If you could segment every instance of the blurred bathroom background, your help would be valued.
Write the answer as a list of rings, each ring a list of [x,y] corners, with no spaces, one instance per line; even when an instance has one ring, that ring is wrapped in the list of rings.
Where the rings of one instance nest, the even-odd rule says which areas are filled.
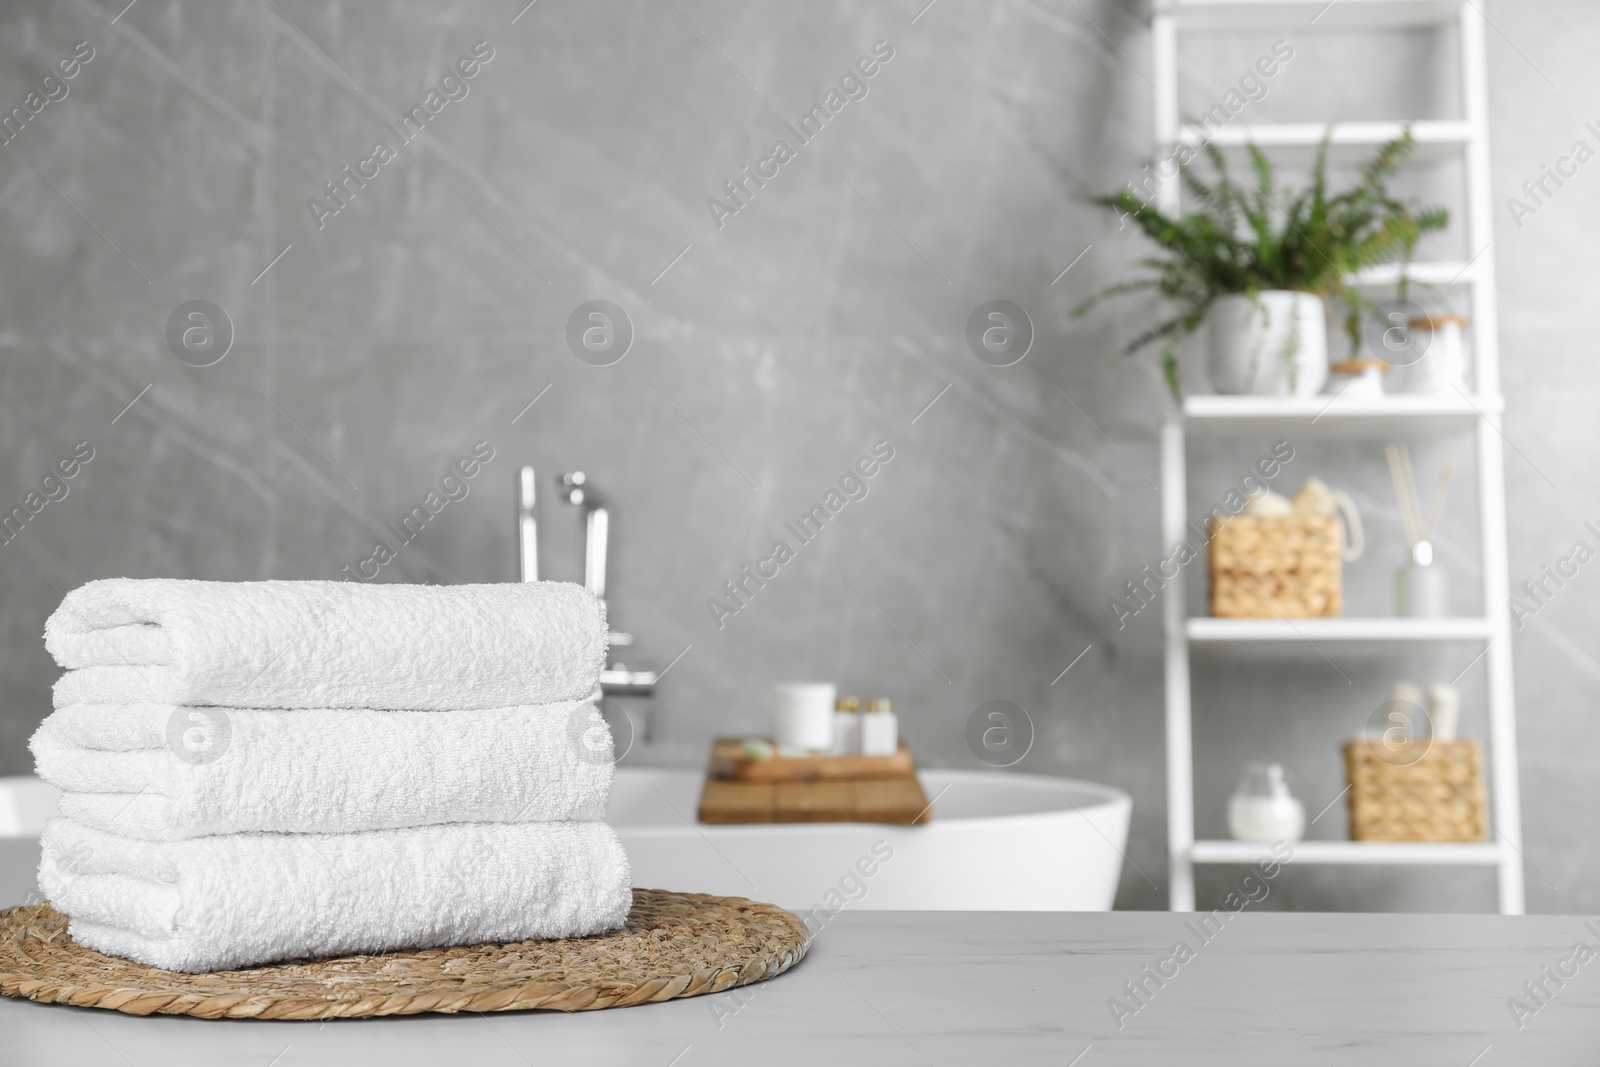
[[[832,677],[845,693],[893,698],[903,734],[925,767],[978,767],[964,732],[975,707],[1002,698],[1027,709],[1037,736],[1017,770],[1087,778],[1131,792],[1135,814],[1118,907],[1167,906],[1160,610],[1119,622],[1107,602],[1159,556],[1156,432],[1167,399],[1155,361],[1118,355],[1156,311],[1137,299],[1073,320],[1070,308],[1147,250],[1083,196],[1116,188],[1150,162],[1150,52],[1145,5],[1091,0],[788,3],[703,0],[429,4],[33,0],[0,6],[0,106],[17,104],[82,40],[94,57],[0,154],[0,508],[9,511],[82,441],[95,458],[0,551],[0,775],[30,772],[26,740],[49,709],[55,668],[41,645],[42,623],[66,590],[99,576],[338,579],[356,571],[460,458],[487,441],[494,455],[376,580],[449,583],[517,580],[513,479],[524,463],[539,469],[543,575],[578,578],[577,511],[556,502],[555,474],[581,469],[612,506],[610,596],[613,627],[636,636],[618,658],[665,673],[653,698],[627,702],[648,737],[626,759],[698,767],[713,735],[763,732],[773,680]],[[1585,131],[1600,84],[1589,50],[1600,16],[1581,0],[1487,3],[1497,239],[1491,251],[1460,247],[1460,225],[1422,246],[1423,257],[1494,256],[1498,269],[1513,589],[1582,537],[1600,479],[1580,437],[1600,399],[1587,314],[1600,266],[1586,248],[1600,217],[1589,170],[1519,226],[1502,202]],[[1472,646],[1299,655],[1197,653],[1195,728],[1199,836],[1224,837],[1226,796],[1249,760],[1282,761],[1312,813],[1342,789],[1339,744],[1359,731],[1396,678],[1447,680],[1464,670],[1464,736],[1483,734],[1482,674]],[[1529,911],[1587,912],[1600,906],[1600,847],[1575,835],[1578,814],[1597,810],[1598,577],[1586,571],[1514,636]],[[1449,28],[1389,34],[1220,35],[1181,76],[1187,106],[1203,112],[1278,38],[1295,48],[1249,116],[1256,121],[1457,115]],[[1314,867],[1288,870],[1264,908],[1493,911],[1494,877],[1485,870]],[[1385,614],[1404,543],[1386,471],[1365,446],[1304,442],[1274,486],[1290,494],[1312,473],[1352,493],[1367,520],[1368,552],[1346,570],[1348,611]],[[708,607],[804,515],[879,441],[894,459],[731,618]],[[708,208],[877,43],[893,51],[864,89],[732,216]],[[364,186],[343,178],[481,40],[494,55]],[[964,334],[973,308],[999,297],[1026,309],[1037,333],[1026,359],[1006,368],[979,362]],[[595,367],[568,350],[568,317],[596,298],[621,306],[635,332],[625,359]],[[192,299],[222,307],[235,335],[222,361],[196,368],[168,350],[168,317]],[[1463,453],[1442,523],[1441,555],[1475,605],[1477,498]],[[1189,501],[1198,516],[1275,443],[1197,455]],[[1417,169],[1410,186],[1459,210],[1460,177],[1449,165]],[[319,220],[307,204],[344,180],[347,205]],[[1311,829],[1313,838],[1345,835],[1342,801]],[[1203,905],[1228,872],[1201,868]],[[1429,481],[1443,454],[1421,450],[1418,474]],[[1200,562],[1187,569],[1192,605],[1205,587]]]

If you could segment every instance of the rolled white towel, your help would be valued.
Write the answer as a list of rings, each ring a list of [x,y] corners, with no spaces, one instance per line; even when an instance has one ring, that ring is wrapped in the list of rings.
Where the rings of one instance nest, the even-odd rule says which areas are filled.
[[[171,840],[248,831],[334,833],[459,822],[547,822],[602,819],[613,774],[611,733],[592,701],[444,713],[342,709],[270,710],[150,705],[70,706],[47,716],[30,743],[40,777],[65,790],[60,812],[90,827],[134,839]]]
[[[608,648],[604,603],[576,584],[551,582],[445,586],[377,585],[327,581],[218,582],[169,579],[104,579],[70,591],[46,623],[46,647],[67,673],[55,684],[55,706],[151,703],[266,708],[371,708],[425,710],[502,707],[583,699],[596,688]]]
[[[165,843],[131,841],[58,817],[45,827],[39,888],[56,909],[69,917],[69,933],[80,945],[168,970],[198,973],[300,958],[386,952],[402,949],[598,935],[621,927],[632,904],[627,858],[611,829],[602,823],[464,824],[336,835],[236,834]]]

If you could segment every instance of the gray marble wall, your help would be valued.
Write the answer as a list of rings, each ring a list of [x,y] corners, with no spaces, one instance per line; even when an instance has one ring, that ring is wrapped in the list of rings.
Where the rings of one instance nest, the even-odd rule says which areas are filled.
[[[1109,781],[1136,798],[1123,906],[1165,906],[1160,630],[1152,610],[1119,631],[1106,599],[1158,552],[1155,436],[1163,389],[1149,362],[1115,355],[1151,311],[1136,302],[1078,321],[1067,310],[1144,250],[1076,198],[1131,177],[1149,157],[1149,40],[1141,10],[1100,0],[909,3],[503,2],[459,5],[65,0],[0,7],[0,106],[39,108],[0,154],[0,506],[19,504],[81,442],[94,456],[0,552],[0,773],[22,773],[56,673],[39,640],[43,621],[65,589],[99,576],[337,578],[370,564],[374,546],[480,440],[495,450],[484,471],[380,571],[380,580],[458,582],[514,579],[510,486],[517,466],[585,471],[615,505],[614,622],[639,636],[630,659],[672,669],[648,706],[650,739],[628,758],[697,764],[711,735],[764,727],[766,684],[783,676],[835,677],[846,691],[893,697],[912,745],[927,765],[975,766],[963,729],[979,703],[1006,698],[1028,709],[1038,736],[1019,769]],[[1586,352],[1596,176],[1585,171],[1522,226],[1498,213],[1514,579],[1530,576],[1578,537],[1600,489],[1580,436],[1600,387]],[[1285,760],[1313,808],[1341,786],[1337,750],[1397,676],[1451,676],[1475,649],[1423,653],[1199,661],[1196,722],[1201,833],[1221,834],[1224,797],[1246,758]],[[1590,644],[1600,600],[1586,571],[1516,637],[1531,907],[1591,911],[1600,905],[1600,852],[1577,836],[1600,796],[1589,768],[1600,665]],[[1596,77],[1584,47],[1600,20],[1587,4],[1489,4],[1496,183],[1507,192],[1585,133]],[[1284,30],[1298,51],[1255,107],[1262,119],[1454,115],[1448,36],[1404,32],[1384,41]],[[1292,870],[1272,904],[1325,908],[1490,908],[1487,873]],[[1382,609],[1399,538],[1391,497],[1371,449],[1304,447],[1286,478],[1315,472],[1354,491],[1368,513],[1375,547],[1349,574],[1352,602]],[[716,620],[706,604],[882,440],[894,458],[735,615]],[[1027,308],[1038,333],[1026,360],[1000,369],[975,359],[964,336],[973,308],[998,297]],[[1182,78],[1191,107],[1209,106],[1273,38],[1199,39]],[[625,359],[594,367],[568,350],[568,318],[594,298],[622,306],[635,332]],[[234,334],[222,361],[194,367],[169,350],[168,319],[194,299],[222,307]],[[1466,580],[1475,575],[1472,482],[1455,480],[1444,551]],[[1269,441],[1201,455],[1190,495],[1197,510]],[[707,205],[781,139],[794,151],[734,214]],[[574,575],[575,511],[546,502],[544,549],[554,576]],[[806,144],[787,131],[876,48],[873,76],[845,80],[839,113]],[[414,104],[435,111],[409,143],[392,130]],[[1468,674],[1468,726],[1482,729],[1479,679]],[[1313,833],[1344,834],[1338,805]],[[1448,167],[1420,186],[1452,193]],[[1201,895],[1221,895],[1228,872],[1214,872]],[[78,41],[93,51],[61,81]],[[1459,231],[1430,253],[1461,256]]]

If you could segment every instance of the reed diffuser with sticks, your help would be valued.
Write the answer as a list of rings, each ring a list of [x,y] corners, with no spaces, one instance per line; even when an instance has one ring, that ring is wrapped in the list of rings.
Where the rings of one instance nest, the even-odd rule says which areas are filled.
[[[1442,468],[1433,499],[1425,518],[1408,447],[1389,444],[1386,448],[1386,455],[1408,544],[1408,561],[1397,573],[1396,586],[1397,614],[1403,617],[1420,618],[1441,618],[1450,615],[1448,575],[1434,550],[1434,539],[1453,468],[1455,451],[1449,453]]]

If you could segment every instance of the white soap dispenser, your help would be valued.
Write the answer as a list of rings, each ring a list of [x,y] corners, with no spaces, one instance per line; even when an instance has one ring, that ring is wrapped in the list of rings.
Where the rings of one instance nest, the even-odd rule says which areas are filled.
[[[898,729],[897,718],[891,709],[890,701],[886,698],[875,698],[869,701],[867,712],[860,717],[861,754],[871,756],[892,756],[898,752]]]
[[[860,702],[855,696],[840,697],[836,703],[833,719],[834,727],[834,743],[833,754],[838,755],[852,755],[861,753],[861,727]]]

